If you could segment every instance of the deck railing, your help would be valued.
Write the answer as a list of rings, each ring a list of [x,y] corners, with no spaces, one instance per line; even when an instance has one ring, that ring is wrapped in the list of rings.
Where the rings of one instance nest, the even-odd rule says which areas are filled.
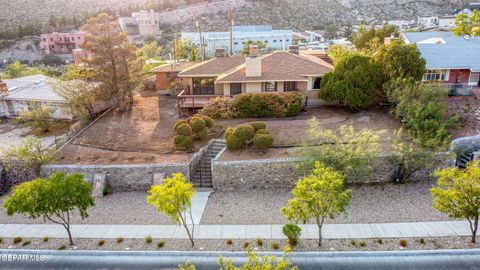
[[[186,90],[182,90],[177,96],[177,106],[179,110],[179,114],[183,114],[184,110],[192,109],[193,110],[203,108],[204,104],[208,101],[217,97],[223,97],[223,95],[189,95],[185,94]]]

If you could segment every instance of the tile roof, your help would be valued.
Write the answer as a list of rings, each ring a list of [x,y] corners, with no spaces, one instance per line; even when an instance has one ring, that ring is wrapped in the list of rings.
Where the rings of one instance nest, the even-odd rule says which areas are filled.
[[[6,95],[0,97],[6,100],[18,100],[33,101],[56,102],[65,102],[63,98],[58,95],[53,89],[53,87],[49,84],[48,79],[52,79],[44,75],[34,75],[13,79],[7,79],[3,80],[7,83],[8,91]]]
[[[244,57],[238,56],[231,57],[225,57],[215,58],[211,60],[200,63],[192,67],[187,68],[178,74],[179,77],[192,77],[207,76],[211,76],[215,77],[219,75],[237,67],[245,62]]]
[[[298,55],[284,51],[278,51],[262,57],[261,61],[262,65],[262,74],[258,77],[247,77],[245,71],[245,63],[229,73],[223,74],[216,80],[220,83],[231,82],[265,81],[306,81],[308,76],[319,76],[329,72],[333,69],[333,66],[314,56]]]
[[[166,63],[168,64],[161,65],[150,70],[150,72],[156,73],[165,72],[180,72],[186,69],[196,65],[200,63],[198,62],[178,62],[180,63],[172,64],[174,65]]]
[[[449,32],[413,32],[409,33],[403,33],[407,43],[416,43],[417,46],[422,56],[426,61],[426,65],[427,69],[469,69],[473,72],[480,72],[480,38],[471,38],[457,37]]]

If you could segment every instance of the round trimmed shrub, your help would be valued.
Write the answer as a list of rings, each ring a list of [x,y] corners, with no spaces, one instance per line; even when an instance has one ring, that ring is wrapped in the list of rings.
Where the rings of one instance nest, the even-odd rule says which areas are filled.
[[[253,145],[258,148],[267,148],[273,145],[273,139],[272,135],[268,134],[256,134],[253,138]]]
[[[239,137],[234,134],[231,134],[226,140],[227,148],[230,150],[236,150],[243,149],[245,146],[245,142],[247,142],[240,137]]]
[[[182,135],[178,135],[174,137],[174,143],[176,147],[182,150],[187,150],[191,148],[193,144],[193,141],[191,137]]]
[[[204,120],[205,123],[208,128],[212,127],[216,124],[215,123],[214,119],[208,116],[202,116],[201,119]]]
[[[245,142],[252,139],[255,133],[254,128],[250,125],[242,125],[238,127],[237,127],[234,132],[233,135],[234,135],[240,138]]]
[[[177,121],[174,127],[175,131],[177,128],[177,127],[181,125],[182,124],[183,124],[187,123],[188,125],[188,121],[186,120],[180,120],[178,121]]]
[[[262,122],[253,122],[249,124],[254,128],[254,130],[255,132],[262,129],[266,129],[266,124]]]
[[[195,134],[197,138],[198,138],[202,140],[206,139],[208,136],[208,130],[209,129],[205,128],[204,129],[200,131]]]
[[[192,117],[189,122],[189,123],[191,127],[193,132],[196,133],[202,131],[205,127],[206,129],[206,124],[204,120],[202,118],[198,117]]]
[[[229,137],[234,133],[235,129],[236,128],[229,127],[228,129],[227,127],[225,134],[225,138],[228,139],[228,137]]]
[[[255,135],[260,134],[265,134],[269,135],[271,134],[269,130],[265,129],[261,129],[257,131],[256,130]]]
[[[181,123],[176,129],[176,131],[177,135],[190,136],[194,135],[191,127],[188,123]]]

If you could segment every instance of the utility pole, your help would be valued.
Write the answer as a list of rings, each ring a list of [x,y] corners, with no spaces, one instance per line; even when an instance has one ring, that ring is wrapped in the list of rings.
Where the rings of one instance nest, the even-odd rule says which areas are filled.
[[[179,36],[178,29],[176,29],[175,38],[174,45],[175,43],[174,50],[174,60],[177,64],[179,61],[179,54],[178,50],[179,44]]]
[[[229,23],[230,39],[230,56],[233,56],[233,29],[234,23],[232,15],[232,11],[230,11],[229,14]]]
[[[200,48],[201,60],[203,63],[204,59],[204,51],[203,38],[201,30],[201,26],[199,21],[197,18],[196,25],[198,29],[199,35]]]

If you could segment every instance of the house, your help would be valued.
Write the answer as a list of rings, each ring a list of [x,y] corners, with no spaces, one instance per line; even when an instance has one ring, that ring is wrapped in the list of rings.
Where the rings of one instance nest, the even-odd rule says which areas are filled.
[[[471,94],[473,88],[480,87],[480,38],[458,37],[454,36],[452,32],[411,32],[403,33],[402,36],[406,44],[416,44],[422,56],[426,61],[426,65],[427,71],[423,77],[423,81],[428,82],[442,82],[459,95],[467,95]]]
[[[387,21],[388,26],[389,25],[392,25],[397,27],[399,31],[404,31],[402,30],[410,29],[412,27],[413,23],[411,21],[403,20],[391,20]]]
[[[165,64],[154,68],[149,71],[155,74],[155,84],[156,90],[166,90],[172,87],[172,83],[178,80],[178,73],[199,63],[197,62],[178,61],[180,62],[174,62]]]
[[[325,31],[321,30],[311,31],[305,30],[307,31],[299,32],[295,32],[293,38],[294,42],[296,45],[305,44],[316,43],[325,42],[325,37],[324,39]]]
[[[265,42],[268,49],[275,50],[285,50],[289,45],[293,44],[293,30],[273,30],[272,26],[264,25],[255,25],[251,26],[236,26],[232,27],[232,50],[235,55],[241,52],[246,42],[250,40],[253,41],[260,41]],[[217,48],[224,48],[228,52],[230,52],[230,32],[202,32],[202,36],[204,41],[205,51],[207,57],[213,57]],[[198,32],[182,32],[181,35],[182,39],[187,39],[192,41],[196,45],[200,45],[200,36]]]
[[[85,64],[85,60],[92,60],[95,55],[95,54],[88,50],[84,49],[74,49],[72,52],[72,56],[74,63],[74,64],[79,65]]]
[[[66,33],[60,33],[56,32],[48,34],[42,34],[40,37],[40,47],[44,52],[46,54],[71,54],[74,49],[79,49],[81,45],[85,42],[85,32],[81,31],[76,32]]]
[[[433,28],[437,27],[439,23],[439,18],[435,16],[433,17],[419,17],[417,20],[417,26],[424,29]]]
[[[443,16],[439,17],[439,28],[442,30],[450,30],[456,27],[455,24],[455,15],[445,15],[447,16]]]
[[[65,100],[56,93],[48,81],[49,77],[42,75],[33,75],[15,79],[0,80],[0,117],[13,118],[18,116],[22,110],[30,110],[43,106],[53,109],[52,117],[56,119],[62,119],[69,120],[73,118],[64,110]]]
[[[225,96],[229,97],[243,93],[284,92],[297,91],[302,93],[308,106],[322,103],[318,98],[318,94],[322,77],[333,69],[332,65],[316,56],[301,53],[297,46],[290,46],[288,51],[278,51],[261,56],[256,46],[251,46],[249,56],[218,57],[198,64],[179,73],[178,77],[182,78],[186,90],[179,95],[179,108],[202,108],[204,103],[210,99],[219,96]]]
[[[135,20],[138,26],[138,29],[140,36],[158,36],[161,34],[160,30],[160,26],[157,16],[158,18],[158,13],[156,12],[153,9],[149,11],[141,11],[133,13],[132,12],[132,17],[136,19]]]

